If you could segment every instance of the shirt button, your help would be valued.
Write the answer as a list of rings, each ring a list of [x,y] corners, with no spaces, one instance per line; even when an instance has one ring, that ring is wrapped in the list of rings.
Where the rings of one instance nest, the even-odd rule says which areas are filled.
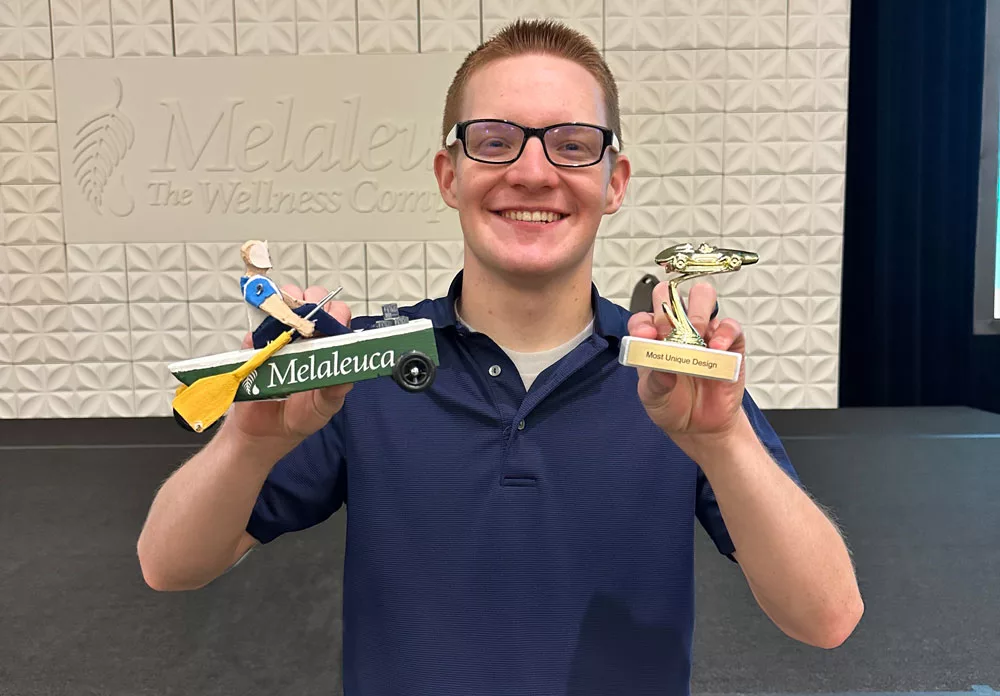
[[[500,365],[492,365],[489,369],[489,374],[495,377],[499,375],[501,371]]]
[[[523,430],[525,426],[525,421],[523,420],[521,420],[517,426],[518,430]]]

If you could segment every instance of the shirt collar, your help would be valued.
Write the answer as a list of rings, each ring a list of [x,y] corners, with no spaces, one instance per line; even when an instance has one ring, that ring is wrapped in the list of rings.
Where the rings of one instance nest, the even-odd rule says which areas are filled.
[[[595,284],[591,282],[591,304],[594,315],[594,334],[605,339],[619,339],[628,334],[627,324],[629,315],[628,311],[616,305],[600,295]],[[414,308],[415,313],[431,320],[436,327],[453,327],[459,330],[463,330],[455,313],[455,304],[461,293],[464,271],[459,271],[451,282],[446,296],[418,303]]]

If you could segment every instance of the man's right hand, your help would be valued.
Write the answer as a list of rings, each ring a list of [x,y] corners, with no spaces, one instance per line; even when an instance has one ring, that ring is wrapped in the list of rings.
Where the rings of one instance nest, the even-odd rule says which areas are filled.
[[[203,587],[231,567],[257,541],[247,530],[247,523],[262,487],[273,466],[303,440],[323,427],[342,408],[351,383],[292,394],[283,400],[235,402],[216,434],[203,449],[171,475],[156,494],[137,544],[137,551],[144,579],[149,586],[159,590],[183,590]],[[324,308],[346,326],[350,324],[350,311],[346,304],[330,301]],[[328,294],[323,288],[311,288],[305,292],[289,287],[286,291],[316,304]],[[246,335],[243,348],[252,348],[252,338]]]
[[[272,446],[289,449],[293,448],[301,441],[324,426],[343,406],[346,395],[354,385],[347,383],[292,394],[282,400],[249,401],[235,402],[229,412],[223,429],[251,441],[257,440]],[[319,303],[329,292],[322,287],[310,287],[304,292],[295,286],[286,286],[281,289],[291,296],[308,302]],[[331,300],[324,306],[325,310],[345,326],[350,326],[351,312],[345,303]],[[243,340],[243,349],[252,347],[251,337],[248,333]]]

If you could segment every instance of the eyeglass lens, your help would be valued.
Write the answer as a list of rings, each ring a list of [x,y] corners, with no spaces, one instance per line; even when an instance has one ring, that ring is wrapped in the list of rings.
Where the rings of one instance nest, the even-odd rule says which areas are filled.
[[[558,164],[576,165],[589,164],[598,161],[602,155],[604,135],[599,129],[587,126],[573,125],[554,128],[547,131],[544,137],[545,148],[551,160]],[[525,133],[515,125],[499,122],[476,122],[468,125],[465,134],[466,146],[470,157],[489,162],[505,162],[513,160],[520,153]]]

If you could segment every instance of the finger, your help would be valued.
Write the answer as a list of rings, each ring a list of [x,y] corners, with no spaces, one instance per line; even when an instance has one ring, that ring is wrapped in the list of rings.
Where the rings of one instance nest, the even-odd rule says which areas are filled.
[[[674,328],[669,316],[663,311],[663,304],[665,303],[670,307],[669,285],[666,281],[662,281],[654,287],[652,294],[654,322],[658,332],[658,337],[663,337],[669,334]]]
[[[714,333],[708,341],[708,347],[719,350],[738,350],[742,349],[744,342],[744,335],[741,326],[733,319],[728,318],[721,321]]]
[[[252,335],[250,332],[247,332],[244,337],[241,344],[241,349],[253,348]]]
[[[709,327],[710,317],[716,304],[717,296],[715,289],[712,285],[706,282],[700,282],[692,285],[688,297],[686,312],[692,324],[698,333],[704,336]]]
[[[331,300],[324,305],[324,310],[344,326],[350,327],[351,313],[349,306],[345,303],[335,300]],[[305,298],[307,302],[317,303],[329,294],[329,293],[324,287],[312,286],[305,291]]]
[[[344,400],[353,387],[353,383],[346,383],[320,388],[315,390],[314,403],[316,408],[325,415],[334,413],[342,408]]]
[[[297,286],[288,284],[281,287],[282,292],[291,297],[295,299],[302,300],[303,298],[303,291]]]
[[[662,407],[676,385],[678,378],[678,374],[643,368],[639,368],[638,395],[642,403],[648,407]]]
[[[327,309],[326,311],[344,326],[349,328],[352,314],[349,306],[345,302],[332,301],[327,304]]]
[[[711,337],[715,334],[721,322],[721,320],[714,316],[710,321],[709,326],[704,337],[705,341],[710,341]]]
[[[628,331],[630,335],[641,338],[650,339],[654,339],[658,338],[657,328],[654,324],[654,319],[652,314],[647,312],[639,312],[630,317],[628,323]]]
[[[325,298],[330,293],[325,287],[319,286],[311,286],[305,290],[304,298],[306,302],[317,304]],[[323,310],[333,315],[333,310],[336,305],[341,304],[331,299],[323,306]]]
[[[319,303],[329,292],[327,289],[321,286],[310,286],[305,291],[303,295],[304,300],[309,303]]]

